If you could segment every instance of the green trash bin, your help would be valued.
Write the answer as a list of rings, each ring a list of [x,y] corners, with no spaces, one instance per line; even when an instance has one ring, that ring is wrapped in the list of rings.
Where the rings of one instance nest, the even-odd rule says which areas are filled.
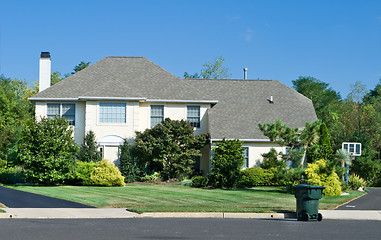
[[[294,192],[296,200],[296,205],[297,221],[322,221],[322,215],[318,211],[319,199],[323,198],[322,197],[322,193],[325,187],[310,185],[302,184],[294,186]]]

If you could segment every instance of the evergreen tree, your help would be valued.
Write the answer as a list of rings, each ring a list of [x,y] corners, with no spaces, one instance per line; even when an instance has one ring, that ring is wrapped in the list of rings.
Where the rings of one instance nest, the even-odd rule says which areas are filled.
[[[279,156],[280,156],[274,148],[272,148],[271,147],[270,152],[262,154],[263,160],[261,164],[260,163],[260,167],[264,169],[277,168],[285,168],[286,166],[285,162],[283,160],[279,160],[278,157]]]
[[[95,139],[95,134],[94,132],[90,130],[91,131],[87,132],[84,138],[84,141],[80,148],[77,158],[81,161],[86,162],[98,162],[102,159],[101,152],[98,151],[98,146]]]
[[[139,180],[139,178],[143,172],[143,171],[139,165],[139,164],[138,160],[134,154],[132,145],[128,143],[127,138],[126,140],[125,138],[123,143],[120,147],[120,164],[119,168],[122,174],[125,178],[125,182],[133,182]]]
[[[333,150],[332,149],[331,142],[331,138],[326,125],[324,122],[322,122],[320,128],[320,132],[319,151],[319,158],[322,159],[328,160],[332,159]]]
[[[212,167],[210,179],[213,186],[218,187],[222,187],[231,188],[237,186],[241,178],[241,170],[245,160],[243,154],[242,143],[238,140],[229,140],[223,139],[222,142],[217,142],[216,146],[213,150],[215,154],[212,161]]]

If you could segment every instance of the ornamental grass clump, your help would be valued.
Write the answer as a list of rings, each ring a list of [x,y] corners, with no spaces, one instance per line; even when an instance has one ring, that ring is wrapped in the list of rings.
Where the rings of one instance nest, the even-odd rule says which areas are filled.
[[[366,181],[362,178],[359,176],[355,174],[351,174],[349,177],[348,181],[349,183],[349,188],[353,190],[359,190],[361,188],[365,188],[366,184]]]

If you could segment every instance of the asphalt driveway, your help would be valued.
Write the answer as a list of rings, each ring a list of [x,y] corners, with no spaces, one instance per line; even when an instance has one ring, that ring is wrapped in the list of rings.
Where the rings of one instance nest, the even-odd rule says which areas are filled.
[[[337,210],[381,210],[381,189],[379,188],[371,188],[367,189],[371,192],[361,197],[341,206],[336,209]]]
[[[85,205],[78,203],[64,200],[45,196],[40,195],[16,190],[7,188],[0,186],[0,203],[3,203],[6,207],[11,208],[93,208],[95,207]]]

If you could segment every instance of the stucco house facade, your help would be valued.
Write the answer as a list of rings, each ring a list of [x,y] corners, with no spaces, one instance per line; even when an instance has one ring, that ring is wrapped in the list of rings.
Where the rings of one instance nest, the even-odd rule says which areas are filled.
[[[229,139],[240,139],[245,149],[246,160],[245,167],[257,166],[262,159],[261,154],[268,152],[271,147],[275,147],[279,151],[284,151],[283,147],[277,145],[264,136],[258,127],[258,123],[265,123],[274,122],[279,119],[290,127],[303,127],[306,122],[314,122],[317,118],[311,100],[276,80],[239,80],[181,79],[163,69],[144,57],[107,57],[72,75],[50,87],[50,53],[42,52],[40,60],[40,92],[29,99],[36,105],[36,118],[62,116],[66,118],[74,129],[74,138],[78,145],[82,143],[86,132],[92,130],[95,134],[104,158],[118,164],[119,148],[125,138],[133,140],[136,131],[142,131],[159,123],[166,118],[176,120],[187,119],[195,130],[195,134],[208,133],[210,137],[209,143],[202,151],[203,156],[200,160],[199,167],[205,174],[209,171],[213,145],[224,138]]]

